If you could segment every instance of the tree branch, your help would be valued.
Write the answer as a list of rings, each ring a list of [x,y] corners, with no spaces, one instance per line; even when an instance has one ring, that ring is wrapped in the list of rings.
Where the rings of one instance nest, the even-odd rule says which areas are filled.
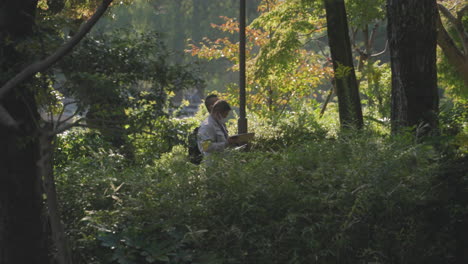
[[[462,20],[463,16],[467,11],[468,13],[468,4],[466,4],[461,10],[457,12],[457,24],[459,27],[461,31],[461,37],[463,41],[463,44],[465,52],[465,56],[468,56],[468,33],[465,29],[463,25],[463,21]]]
[[[19,124],[9,113],[1,104],[0,106],[0,124],[4,125],[7,127],[15,129],[18,129],[19,125]]]
[[[451,23],[455,25],[457,22],[456,18],[452,15],[452,14],[445,6],[441,4],[437,4],[438,6],[439,11],[441,11],[441,12]]]
[[[468,55],[468,35],[465,31],[462,23],[461,18],[462,17],[464,12],[468,11],[468,5],[463,8],[457,13],[457,17],[454,16],[444,5],[440,4],[438,4],[438,8],[440,12],[444,15],[455,28],[461,39],[462,44],[464,53],[464,55]]]
[[[72,102],[67,102],[63,104],[62,109],[61,109],[57,119],[57,121],[58,122],[54,123],[54,130],[57,126],[61,125],[60,121],[64,113],[67,106],[70,105],[75,104],[78,102],[76,101],[70,101]],[[77,109],[73,115],[71,117],[75,116],[80,108],[78,106]],[[63,121],[63,123],[69,120],[70,117],[67,118],[67,119]],[[52,118],[51,120],[53,121]]]
[[[468,4],[464,6],[461,10],[457,12],[457,20],[461,20],[460,21],[462,20],[462,16],[463,16],[465,12],[468,12]]]
[[[54,124],[54,130],[56,130],[60,127],[61,127],[70,120],[77,116],[81,109],[82,108],[78,107],[73,114],[68,117],[62,121],[61,120],[62,115],[60,115],[56,121],[57,122],[53,122]],[[77,121],[75,122],[78,122],[82,120],[82,118]],[[65,107],[65,105],[63,109],[64,111]]]
[[[437,43],[441,48],[443,52],[447,58],[450,64],[454,66],[456,70],[465,82],[466,87],[468,87],[468,60],[465,58],[468,56],[467,54],[463,54],[455,44],[452,38],[446,30],[443,25],[440,16],[437,16]]]
[[[329,92],[320,112],[319,118],[322,118],[326,110],[327,106],[331,99],[335,88],[335,83],[333,79],[331,82],[332,83],[332,87],[331,87]]]
[[[388,40],[387,40],[385,45],[384,50],[383,50],[380,52],[373,54],[369,55],[372,57],[376,57],[379,56],[383,54],[387,51],[388,47]]]
[[[41,61],[36,62],[30,65],[24,69],[0,88],[0,99],[4,98],[3,97],[20,83],[27,79],[31,77],[38,72],[42,71],[48,68],[72,50],[84,37],[92,28],[100,18],[105,12],[113,0],[103,0],[102,4],[98,8],[94,14],[86,23],[81,26],[80,30],[61,47],[54,53],[48,57]]]
[[[83,126],[80,122],[84,120],[84,118],[82,118],[72,123],[66,125],[62,125],[57,127],[52,131],[51,132],[50,136],[53,136],[61,133],[73,127],[79,126]],[[86,125],[85,127],[87,127]]]

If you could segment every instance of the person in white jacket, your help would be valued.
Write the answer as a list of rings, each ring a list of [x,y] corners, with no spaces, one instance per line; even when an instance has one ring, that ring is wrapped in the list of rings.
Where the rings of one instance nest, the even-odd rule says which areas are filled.
[[[228,131],[225,125],[225,120],[231,110],[230,105],[224,100],[218,100],[213,106],[210,115],[202,122],[197,135],[197,141],[198,147],[201,153],[205,156],[209,155],[214,152],[222,152],[228,146],[233,143],[229,136]]]

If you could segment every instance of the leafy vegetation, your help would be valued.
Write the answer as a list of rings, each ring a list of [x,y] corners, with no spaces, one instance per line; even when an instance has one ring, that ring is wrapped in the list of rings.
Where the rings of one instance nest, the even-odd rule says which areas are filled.
[[[464,258],[463,251],[467,245],[462,234],[467,232],[468,193],[466,100],[455,92],[456,82],[450,80],[453,69],[444,66],[439,73],[448,96],[443,98],[438,135],[418,140],[409,132],[390,136],[390,68],[386,57],[371,59],[369,24],[381,23],[385,17],[381,1],[367,1],[367,7],[355,1],[347,1],[353,34],[362,30],[364,38],[353,38],[358,63],[357,73],[362,99],[365,125],[363,131],[340,131],[337,113],[338,106],[331,87],[331,65],[328,52],[320,41],[325,29],[321,3],[317,1],[262,1],[258,7],[260,15],[247,29],[248,53],[249,129],[257,135],[247,151],[231,150],[216,156],[198,166],[190,163],[187,154],[187,136],[207,113],[202,105],[195,117],[179,118],[167,102],[174,91],[201,82],[194,68],[179,66],[171,69],[170,57],[159,34],[113,33],[107,38],[96,35],[75,52],[74,58],[83,63],[82,72],[71,72],[72,85],[79,85],[80,81],[72,76],[88,78],[99,73],[99,69],[88,69],[86,62],[97,53],[107,65],[99,78],[111,83],[125,103],[113,104],[124,108],[127,139],[134,153],[132,160],[125,155],[125,150],[113,144],[101,129],[74,129],[56,137],[55,173],[66,230],[74,251],[74,259],[80,263],[453,263]],[[229,37],[190,43],[187,49],[191,54],[210,61],[229,59],[233,71],[237,70],[237,43]],[[224,24],[212,24],[213,29],[236,35],[237,20],[223,16]],[[225,90],[220,88],[221,95],[235,104],[237,99],[234,85]],[[237,114],[236,110],[228,123],[229,131],[236,131]],[[68,61],[72,70],[77,62]],[[100,84],[94,77],[87,81]],[[177,76],[188,77],[181,82]]]
[[[188,162],[186,148],[180,144],[145,166],[128,166],[121,155],[99,149],[89,151],[90,157],[80,156],[78,151],[73,162],[58,168],[57,179],[63,199],[64,216],[76,247],[81,248],[79,258],[88,263],[343,263],[369,262],[390,263],[452,263],[462,242],[455,235],[463,226],[454,223],[466,221],[467,195],[466,156],[458,154],[449,158],[430,143],[416,143],[410,134],[393,138],[380,136],[371,131],[352,135],[344,134],[330,137],[318,122],[293,113],[286,124],[278,124],[275,133],[270,133],[271,126],[255,127],[258,137],[250,152],[231,151],[218,156],[208,164],[197,166]],[[76,134],[72,133],[61,137],[60,145],[73,149],[70,144],[76,141]]]
[[[17,91],[1,98],[0,123],[3,128],[9,110],[29,131],[24,135],[16,130],[4,130],[2,145],[19,158],[13,165],[2,163],[0,170],[7,173],[0,208],[5,204],[24,215],[23,207],[13,206],[20,184],[10,188],[20,178],[31,186],[20,190],[27,194],[38,184],[28,180],[52,155],[51,173],[55,178],[62,220],[75,263],[99,264],[110,263],[200,263],[279,263],[463,263],[467,261],[468,207],[468,106],[463,79],[451,61],[438,51],[438,88],[441,95],[437,132],[417,138],[413,134],[425,126],[405,127],[400,133],[391,135],[391,69],[385,43],[385,0],[345,0],[364,119],[364,128],[360,130],[340,130],[334,78],[347,75],[350,67],[341,67],[333,74],[331,56],[326,41],[326,25],[323,1],[303,0],[249,0],[247,36],[247,93],[249,130],[257,135],[245,150],[231,149],[213,156],[198,166],[189,162],[187,148],[189,133],[208,115],[202,104],[194,117],[184,117],[181,113],[187,102],[174,106],[171,99],[190,89],[206,94],[215,93],[232,104],[234,110],[227,124],[231,134],[237,130],[238,85],[227,84],[238,69],[238,42],[237,1],[164,0],[158,1],[114,1],[109,15],[67,56],[51,68],[37,74]],[[9,43],[6,33],[0,31],[2,54],[11,54],[0,59],[4,72],[1,76],[6,81],[29,60],[40,60],[67,40],[84,20],[90,17],[98,1],[39,1],[35,27],[31,34]],[[450,0],[462,24],[466,29],[466,4]],[[38,228],[36,251],[45,255],[42,244],[49,244],[49,255],[55,255],[55,241],[43,242]],[[53,151],[45,152],[37,136],[53,143]],[[1,211],[2,222],[16,222],[15,215]],[[44,204],[53,198],[42,193],[34,202]],[[71,116],[64,117],[68,104],[75,107]],[[462,39],[454,38],[456,47],[463,47]],[[447,31],[453,35],[458,31],[452,26]],[[28,172],[18,165],[30,164]],[[42,156],[32,158],[39,148]],[[32,236],[25,230],[21,238]],[[0,247],[7,241],[0,236]],[[8,174],[13,166],[18,172]],[[27,198],[19,205],[29,205]],[[20,221],[15,232],[23,228]]]

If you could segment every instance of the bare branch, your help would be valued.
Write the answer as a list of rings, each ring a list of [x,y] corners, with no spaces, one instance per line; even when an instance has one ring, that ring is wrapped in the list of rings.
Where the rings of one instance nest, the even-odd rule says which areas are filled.
[[[61,114],[57,120],[58,121],[54,123],[54,130],[58,128],[59,127],[64,126],[62,125],[66,123],[70,120],[78,115],[78,114],[82,109],[79,107],[78,107],[73,114],[65,119],[66,120],[60,121],[61,117]],[[65,107],[65,105],[63,109],[64,111]],[[63,114],[63,111],[62,112]]]
[[[80,30],[61,47],[54,53],[48,57],[41,61],[36,62],[30,65],[24,69],[0,88],[0,100],[10,91],[18,85],[18,84],[31,77],[38,72],[45,70],[59,60],[73,49],[83,38],[91,29],[100,18],[105,12],[113,0],[103,0],[102,4],[98,8],[92,17],[85,23],[81,26]]]
[[[463,16],[465,12],[468,12],[468,4],[466,5],[462,8],[462,9],[457,12],[457,20],[461,22]]]
[[[440,15],[437,18],[437,43],[442,50],[445,55],[450,63],[454,66],[456,70],[463,79],[465,83],[466,87],[468,87],[468,61],[466,58],[468,54],[463,54],[461,50],[456,46],[452,38],[446,30],[442,23]]]
[[[76,104],[80,101],[77,100],[75,101],[71,101],[63,103],[64,108],[65,107],[73,104]]]
[[[82,118],[74,122],[69,124],[56,127],[53,131],[52,130],[50,136],[56,135],[64,132],[73,127],[81,126],[85,126],[80,122],[84,120],[84,118]]]
[[[449,8],[450,11],[456,8],[459,3],[458,4],[459,0],[456,0],[453,4],[451,8]]]
[[[462,41],[463,49],[465,55],[468,55],[468,34],[465,30],[462,23],[461,18],[464,12],[468,11],[468,5],[461,9],[457,14],[458,18],[455,17],[444,5],[440,4],[438,4],[438,8],[441,13],[448,19],[450,23],[452,23],[456,30]]]
[[[326,110],[327,106],[331,99],[335,88],[335,82],[333,78],[331,81],[331,83],[332,85],[325,101],[320,112],[320,114],[319,118],[322,118]]]
[[[54,124],[54,130],[59,124],[60,126],[60,121],[64,113],[67,106],[72,104],[76,104],[78,102],[76,101],[72,101],[64,103],[57,119],[57,125]],[[72,116],[76,115],[78,113],[78,109],[80,109],[81,108],[77,108],[77,112],[76,110],[75,112]],[[64,122],[66,122],[65,120]]]
[[[438,4],[438,8],[441,12],[451,23],[455,25],[457,23],[456,19],[452,14],[444,5],[440,4]]]
[[[1,104],[0,106],[0,124],[2,124],[6,126],[14,129],[18,129],[19,125],[19,124],[10,114]]]
[[[314,38],[312,38],[308,41],[306,43],[310,42],[311,41],[318,41],[323,38],[327,36],[327,34],[325,33],[323,34],[318,36]]]
[[[373,54],[371,54],[371,57],[375,57],[379,56],[383,54],[387,51],[388,47],[388,40],[387,40],[385,45],[384,50],[383,50],[380,52]]]
[[[306,32],[303,34],[298,34],[299,37],[308,37],[308,38],[313,34],[318,31],[322,30],[323,29],[327,27],[325,26],[321,27],[313,28],[315,29],[308,31],[310,32]]]
[[[292,97],[295,95],[295,91],[292,92],[287,95],[287,97],[285,105],[284,103],[280,112],[277,116],[276,119],[278,120],[283,114]],[[284,98],[285,97],[281,98],[284,99]]]
[[[99,122],[108,125],[108,126],[113,125],[119,125],[123,123],[123,121],[119,120],[113,120],[101,118],[86,118],[86,121],[89,122]]]

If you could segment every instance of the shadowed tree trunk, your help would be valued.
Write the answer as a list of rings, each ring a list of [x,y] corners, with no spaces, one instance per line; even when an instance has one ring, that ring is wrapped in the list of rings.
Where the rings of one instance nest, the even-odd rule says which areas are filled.
[[[41,178],[48,173],[52,173],[50,159],[48,167],[47,162],[51,150],[48,146],[49,137],[43,137],[42,152],[39,140],[42,126],[35,100],[36,91],[23,83],[39,72],[45,70],[69,52],[86,34],[105,12],[112,0],[104,0],[96,12],[80,29],[76,35],[54,53],[43,60],[31,64],[28,58],[16,48],[31,36],[37,1],[19,0],[8,0],[0,3],[0,66],[1,70],[0,79],[1,86],[0,91],[0,147],[2,151],[0,155],[0,264],[19,263],[44,264],[51,263],[51,255],[49,255],[49,242],[44,223],[46,218],[43,214],[43,201],[41,183]],[[55,193],[48,192],[49,209],[51,222],[55,240],[60,255],[57,260],[61,263],[71,263],[69,255],[65,257],[63,229],[55,228],[60,221]],[[48,177],[48,191],[53,190],[53,180]]]
[[[326,15],[327,21],[327,28],[330,50],[335,74],[336,92],[338,98],[340,123],[342,127],[347,127],[362,128],[363,124],[363,119],[361,106],[357,82],[353,62],[345,5],[344,0],[325,0]]]
[[[437,89],[436,54],[436,41],[437,37],[436,30],[437,9],[436,0],[409,0],[405,1],[387,0],[388,26],[388,35],[391,58],[392,82],[392,133],[398,132],[402,127],[414,126],[418,127],[417,133],[421,135],[437,128],[437,117],[439,100]]]
[[[42,208],[41,183],[37,171],[36,165],[39,155],[38,143],[36,135],[36,128],[39,118],[33,92],[25,86],[17,86],[14,92],[7,93],[0,101],[2,108],[0,130],[0,147],[1,151],[0,164],[0,263],[51,263],[48,255],[47,236],[44,230]],[[32,34],[32,29],[37,1],[17,0],[5,0],[0,5],[0,63],[1,71],[0,80],[2,84],[12,77],[12,73],[19,72],[27,60],[15,50],[15,46]]]

